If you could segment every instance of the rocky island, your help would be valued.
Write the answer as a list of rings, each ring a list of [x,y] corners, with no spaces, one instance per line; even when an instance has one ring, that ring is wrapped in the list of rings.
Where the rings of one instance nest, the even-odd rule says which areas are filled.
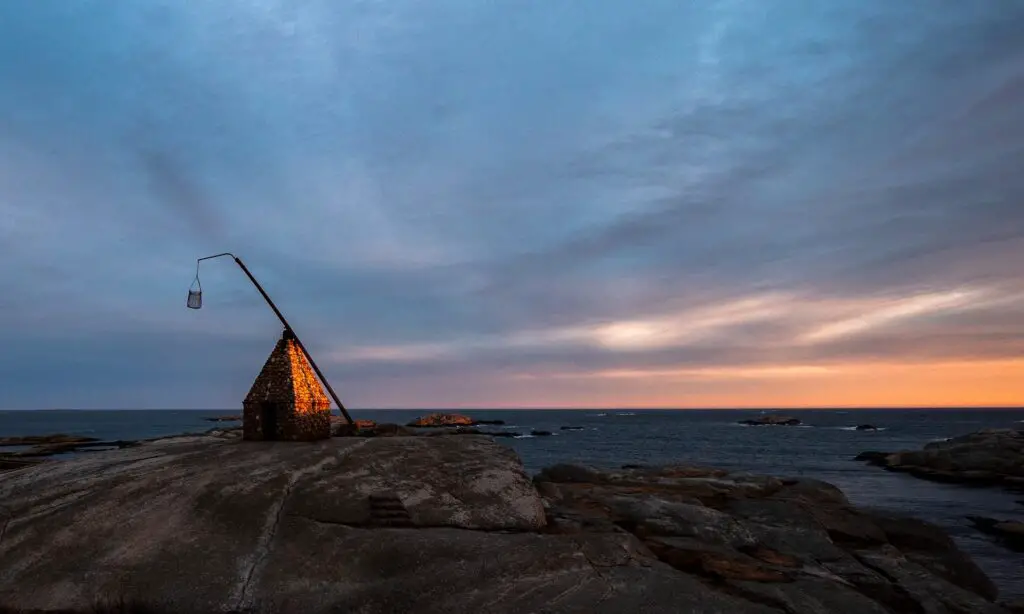
[[[860,453],[855,459],[893,471],[906,473],[919,478],[933,481],[983,487],[988,486],[1024,492],[1024,429],[988,429],[966,435],[926,444],[922,450],[891,452],[869,451]],[[967,518],[981,532],[994,536],[1012,550],[1024,552],[1024,523],[1018,521],[971,516]]]
[[[485,425],[504,425],[504,420],[482,420],[459,414],[443,413],[433,413],[416,419],[406,425],[409,427],[424,428],[467,427]]]
[[[798,426],[802,422],[797,418],[790,416],[771,414],[767,414],[754,419],[747,419],[739,421],[739,424],[750,426]]]
[[[922,450],[889,452],[871,451],[861,453],[856,459],[868,462],[892,471],[904,472],[919,478],[942,482],[987,486],[997,486],[1013,489],[1024,490],[1024,429],[988,429],[966,435],[926,444]]]
[[[304,443],[242,442],[236,429],[166,439],[0,472],[0,610],[91,612],[97,603],[139,603],[149,612],[366,612],[516,612],[660,612],[797,614],[1006,613],[990,580],[941,530],[920,520],[855,508],[838,489],[820,481],[740,474],[700,467],[641,467],[607,470],[568,465],[551,466],[531,480],[513,451],[481,435],[415,436],[394,428],[370,437],[351,436]]]

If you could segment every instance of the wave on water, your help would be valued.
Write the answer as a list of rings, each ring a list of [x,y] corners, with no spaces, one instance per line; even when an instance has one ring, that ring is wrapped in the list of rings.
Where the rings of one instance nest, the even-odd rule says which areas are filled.
[[[819,428],[813,425],[804,424],[796,425],[774,424],[747,424],[740,422],[729,422],[725,423],[716,423],[722,425],[735,426],[747,428]]]
[[[884,427],[876,427],[872,429],[860,429],[856,426],[843,426],[841,427],[827,427],[830,428],[834,428],[839,430],[850,431],[855,431],[862,430],[866,432],[877,431],[881,431],[888,430]]]
[[[607,416],[607,413],[598,413],[596,414],[591,414],[598,417],[603,417]]]
[[[632,412],[623,412],[619,413],[616,413],[617,416],[635,416],[636,414]]]
[[[519,435],[515,435],[514,438],[515,439],[535,438],[537,436],[535,436],[531,434],[523,434]]]

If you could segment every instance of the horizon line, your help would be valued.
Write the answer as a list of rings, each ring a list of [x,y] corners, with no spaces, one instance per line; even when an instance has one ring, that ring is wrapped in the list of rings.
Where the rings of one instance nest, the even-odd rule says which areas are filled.
[[[853,405],[847,406],[837,405],[835,406],[756,406],[702,407],[667,407],[663,406],[625,407],[610,406],[580,407],[539,406],[527,407],[393,407],[345,408],[349,412],[370,411],[410,411],[443,412],[506,411],[802,411],[867,410],[934,411],[963,410],[1024,410],[1024,405],[963,405],[947,406]],[[2,408],[0,412],[33,411],[185,411],[210,412],[241,412],[243,408],[149,408],[121,407],[114,408]],[[331,408],[332,413],[337,412],[338,408]]]

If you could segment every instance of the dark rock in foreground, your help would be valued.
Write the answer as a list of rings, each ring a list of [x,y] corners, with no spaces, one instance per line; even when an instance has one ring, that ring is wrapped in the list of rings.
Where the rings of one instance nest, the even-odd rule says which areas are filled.
[[[629,534],[640,540],[658,559],[683,572],[713,583],[724,591],[783,612],[1003,612],[993,602],[997,591],[981,570],[937,527],[916,519],[858,510],[834,486],[813,480],[730,474],[721,470],[686,467],[645,467],[609,472],[561,464],[545,470],[534,479],[548,506],[549,531],[562,534]]]
[[[878,452],[864,452],[856,460],[864,460],[892,471],[904,472],[923,479],[942,482],[988,486],[1000,486],[1015,489],[1024,489],[1024,431],[1016,429],[990,429],[925,445],[923,450],[888,453]]]
[[[1001,603],[1011,614],[1024,614],[1024,599],[1020,599]]]
[[[0,471],[23,467],[46,458],[61,454],[126,448],[162,439],[102,441],[95,438],[59,435],[52,435],[21,437],[9,437],[0,439],[0,446],[32,446],[25,450],[10,452],[0,452]],[[513,431],[482,431],[471,426],[458,425],[420,430],[389,423],[379,424],[372,420],[355,420],[350,424],[340,416],[330,416],[332,437],[357,437],[362,438],[375,437],[465,435],[486,435],[492,437],[520,437],[520,433]],[[242,438],[242,426],[216,427],[201,433],[189,433],[181,436],[206,436],[229,439]],[[504,424],[499,420],[494,421],[474,422],[474,424]]]
[[[95,438],[78,436],[73,436],[62,434],[52,434],[54,435],[32,436],[6,437],[0,437],[0,446],[33,446],[63,444],[78,444],[99,441]]]
[[[796,426],[801,424],[800,420],[794,417],[781,415],[769,414],[753,419],[740,420],[739,424],[751,426]]]
[[[886,462],[886,459],[892,454],[887,452],[873,451],[865,451],[857,455],[854,460],[859,461],[863,461],[876,466],[885,466]]]
[[[415,612],[434,613],[609,612],[760,614],[898,614],[906,612],[1005,614],[988,579],[938,528],[917,520],[858,510],[831,484],[688,467],[645,467],[611,472],[564,464],[546,469],[531,482],[513,451],[482,436],[344,437],[309,443],[244,442],[223,434],[179,437],[0,473],[0,526],[6,526],[0,545],[0,607],[90,609],[95,600],[119,597],[153,605],[156,612]]]
[[[367,437],[408,435],[413,433],[410,429],[394,424],[379,424],[372,420],[354,420],[352,424],[337,416],[331,416],[331,433],[333,437]]]
[[[0,454],[3,458],[32,457],[47,457],[59,454],[84,451],[117,449],[134,446],[138,442],[117,440],[118,441],[93,441],[78,443],[52,444],[40,445],[24,451]]]
[[[4,471],[25,468],[39,463],[41,460],[28,458],[20,458],[8,456],[0,456],[0,471]]]
[[[974,516],[969,516],[968,518],[976,528],[985,533],[997,537],[1011,549],[1018,552],[1024,552],[1024,522],[1014,521],[1002,521],[994,519]]]

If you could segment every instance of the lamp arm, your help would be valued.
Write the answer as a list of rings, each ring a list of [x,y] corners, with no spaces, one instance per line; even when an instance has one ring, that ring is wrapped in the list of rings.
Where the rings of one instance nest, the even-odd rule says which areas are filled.
[[[323,383],[345,419],[350,424],[354,423],[340,399],[306,348],[270,297],[245,265],[240,258],[229,252],[218,254],[197,259],[197,278],[198,274],[199,262],[230,255],[242,270],[259,292],[281,322],[285,330],[290,333],[318,377]]]

